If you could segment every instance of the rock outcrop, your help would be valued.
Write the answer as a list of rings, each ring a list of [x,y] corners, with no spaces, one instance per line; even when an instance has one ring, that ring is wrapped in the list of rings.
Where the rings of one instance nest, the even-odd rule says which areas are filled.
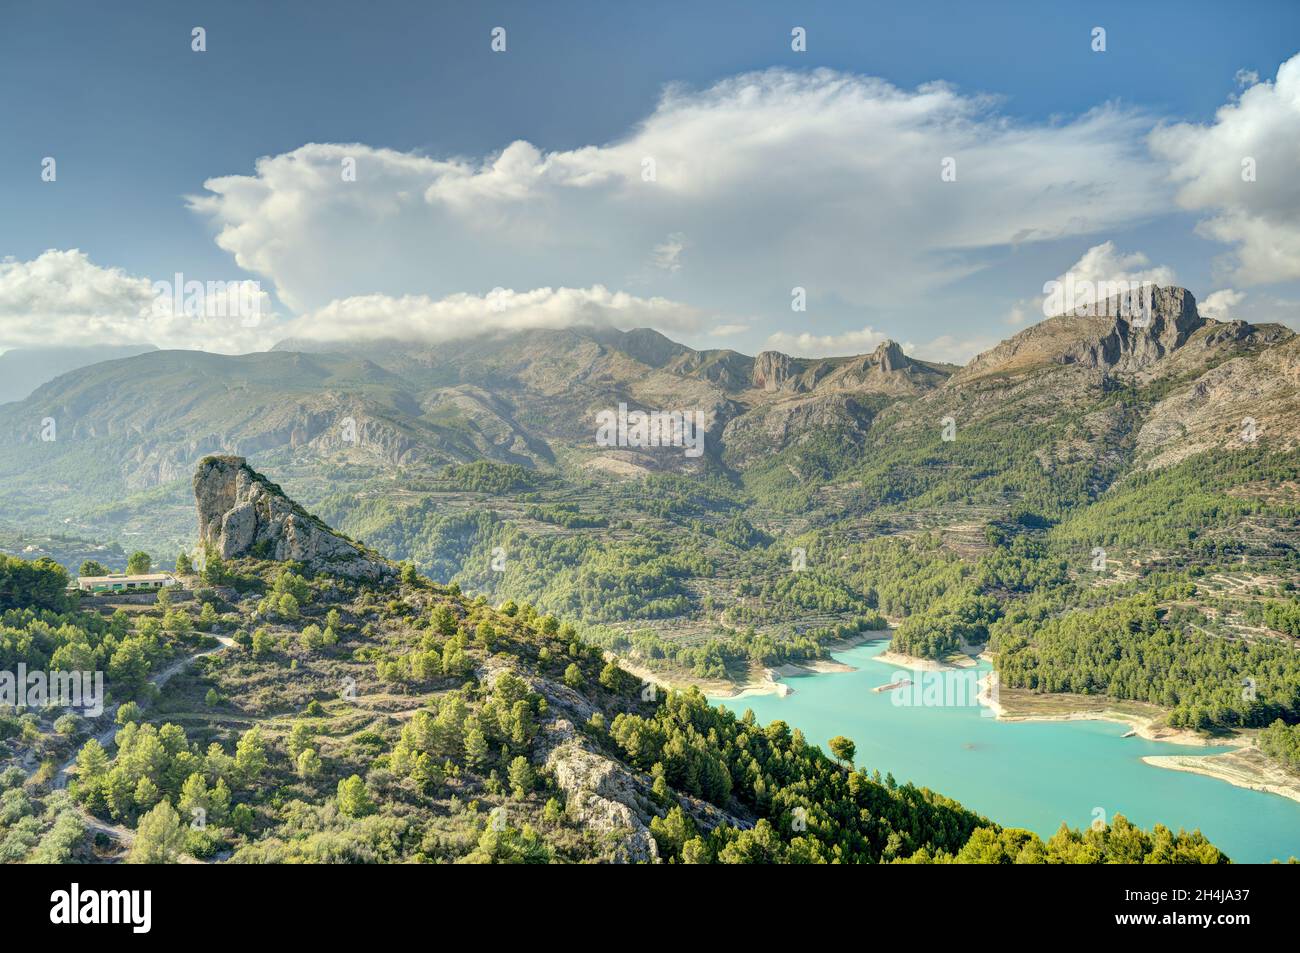
[[[799,442],[819,435],[834,434],[836,440],[856,445],[864,439],[874,416],[869,406],[849,393],[832,392],[790,398],[765,404],[728,422],[722,436],[726,461],[731,465],[743,468]]]
[[[285,495],[280,488],[249,467],[244,458],[233,456],[208,456],[201,461],[193,478],[201,542],[225,559],[248,556],[283,561],[300,561],[310,570],[352,579],[378,581],[394,576],[394,566],[338,534]]]
[[[785,354],[775,351],[764,351],[755,356],[751,380],[751,385],[755,388],[769,392],[779,390],[791,375],[791,359]]]
[[[873,364],[882,371],[887,372],[904,369],[910,364],[899,345],[892,340],[886,340],[880,344],[870,357]]]
[[[1194,296],[1184,288],[1161,287],[1152,289],[1149,309],[1132,307],[1126,299],[1113,298],[1090,309],[1086,313],[1057,315],[1035,325],[981,354],[951,379],[955,385],[993,374],[1016,374],[1053,365],[1073,365],[1110,372],[1133,372],[1146,369],[1183,346],[1194,332],[1209,323],[1198,312]]]

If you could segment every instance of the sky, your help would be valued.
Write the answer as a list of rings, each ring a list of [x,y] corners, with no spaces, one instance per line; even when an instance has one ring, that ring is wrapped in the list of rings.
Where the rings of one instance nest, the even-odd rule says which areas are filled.
[[[1066,276],[1186,285],[1212,317],[1300,323],[1300,3],[860,3],[312,2],[0,2],[0,348],[145,342],[239,354],[290,337],[334,341],[390,335],[435,342],[491,330],[587,323],[654,327],[695,347],[774,348],[801,355],[859,353],[891,337],[916,357],[959,362],[1043,317],[1043,283]],[[178,274],[206,295],[171,294]]]

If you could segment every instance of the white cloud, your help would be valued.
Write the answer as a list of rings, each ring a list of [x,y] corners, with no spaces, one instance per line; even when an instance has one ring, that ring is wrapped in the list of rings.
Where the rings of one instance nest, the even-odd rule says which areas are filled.
[[[1198,310],[1203,316],[1222,321],[1232,320],[1236,309],[1246,297],[1245,293],[1230,289],[1222,289],[1207,295],[1203,301],[1198,302]]]
[[[663,243],[656,245],[652,251],[651,263],[658,269],[669,272],[678,272],[682,265],[682,255],[687,245],[685,236],[681,233],[673,233]]]
[[[1296,160],[1300,152],[1300,54],[1280,65],[1275,82],[1255,82],[1218,110],[1212,125],[1180,123],[1158,128],[1149,135],[1153,152],[1171,163],[1170,179],[1179,184],[1177,201],[1183,208],[1214,213],[1198,226],[1203,235],[1234,246],[1231,268],[1232,282],[1246,286],[1300,278],[1300,177]],[[1254,182],[1243,179],[1243,163],[1254,166]],[[1250,82],[1251,77],[1239,73],[1238,80]]]
[[[1013,305],[1004,319],[1004,323],[1013,327],[1018,327],[1037,317],[1037,310],[1032,308],[1029,303],[1024,300],[1020,300]]]
[[[1007,244],[1086,234],[1142,220],[1164,207],[1161,172],[1142,146],[1149,122],[1136,113],[1108,106],[1066,122],[1028,126],[1000,116],[993,101],[936,83],[905,91],[878,79],[825,70],[802,73],[777,69],[733,77],[699,92],[670,86],[655,109],[623,139],[550,153],[520,140],[483,159],[433,158],[356,144],[311,144],[257,161],[253,174],[212,178],[190,205],[218,228],[217,241],[244,268],[273,282],[280,299],[298,312],[321,308],[332,300],[373,294],[445,296],[497,287],[621,287],[635,274],[650,294],[672,292],[673,297],[740,313],[767,313],[795,284],[808,288],[811,299],[896,308],[982,266],[977,251]],[[663,236],[690,236],[690,268],[681,268],[681,251]],[[940,181],[940,162],[945,155],[957,158],[957,182]],[[356,160],[356,182],[342,181],[341,162]],[[645,158],[654,159],[654,181],[641,177]]]
[[[485,295],[456,294],[436,300],[424,295],[401,296],[369,295],[341,299],[290,322],[284,329],[284,336],[325,342],[364,339],[398,339],[432,343],[490,333],[583,325],[627,328],[653,326],[675,331],[692,331],[699,327],[703,314],[696,309],[662,298],[642,298],[596,286],[588,289],[544,288],[521,292],[499,288]]]
[[[964,365],[978,354],[991,348],[1000,342],[997,338],[982,336],[967,338],[960,338],[946,334],[937,337],[926,344],[913,349],[910,345],[904,349],[918,359],[951,364]]]
[[[110,267],[99,267],[78,249],[48,250],[30,261],[0,260],[0,347],[49,347],[104,344],[154,344],[160,347],[190,348],[203,347],[233,354],[267,347],[272,340],[267,331],[273,322],[264,293],[255,297],[262,316],[254,325],[251,309],[240,311],[240,289],[226,289],[210,301],[211,309],[193,315],[173,307],[171,297],[159,301],[153,280]],[[192,295],[182,295],[182,303],[200,300]],[[233,277],[222,281],[240,281]]]
[[[767,338],[765,349],[779,351],[797,357],[819,357],[853,355],[871,352],[882,343],[889,339],[887,335],[870,327],[865,327],[861,330],[831,335],[816,335],[806,332],[796,334],[777,332]]]
[[[1176,282],[1176,275],[1173,269],[1166,266],[1151,266],[1149,258],[1143,252],[1124,253],[1119,251],[1112,240],[1090,247],[1064,274],[1057,277],[1057,281],[1064,281],[1069,274],[1076,283],[1086,281],[1094,284],[1122,281],[1126,282],[1151,283],[1161,286],[1169,286]]]
[[[705,323],[705,312],[664,298],[639,297],[598,286],[583,289],[543,288],[522,292],[498,288],[484,295],[456,294],[439,300],[421,295],[400,296],[370,295],[341,299],[291,320],[270,313],[263,292],[252,309],[246,289],[203,287],[203,310],[187,314],[184,307],[199,300],[184,288],[177,309],[171,286],[176,278],[168,275],[163,283],[94,264],[81,250],[49,250],[32,261],[0,261],[0,349],[27,346],[47,347],[106,344],[151,344],[166,348],[198,348],[228,353],[262,350],[287,337],[324,342],[388,338],[433,342],[503,331],[583,325],[627,328],[652,325],[673,332],[697,332]]]
[[[1079,259],[1062,273],[1044,284],[1045,289],[1050,284],[1061,285],[1073,290],[1081,287],[1083,293],[1072,299],[1076,307],[1088,308],[1094,304],[1086,290],[1104,283],[1122,282],[1168,286],[1177,284],[1177,274],[1168,266],[1152,266],[1148,257],[1142,252],[1123,253],[1109,240],[1087,249]],[[1016,300],[1003,320],[1004,324],[1015,327],[1031,324],[1060,312],[1055,303],[1057,295],[1047,296],[1041,294],[1034,297]]]

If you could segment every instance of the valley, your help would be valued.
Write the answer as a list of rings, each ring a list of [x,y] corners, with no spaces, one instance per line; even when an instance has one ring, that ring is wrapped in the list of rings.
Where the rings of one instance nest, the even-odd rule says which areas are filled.
[[[0,858],[48,863],[334,863],[345,862],[500,863],[1225,863],[1230,857],[1198,831],[1137,826],[1118,810],[1083,828],[1064,824],[1049,834],[1000,825],[939,793],[854,764],[856,745],[845,736],[829,739],[832,760],[796,726],[715,708],[696,690],[662,692],[632,676],[556,617],[510,600],[498,607],[427,578],[334,531],[237,456],[208,456],[199,461],[193,481],[203,569],[182,573],[183,601],[164,588],[153,604],[69,594],[66,571],[52,560],[0,559],[0,596],[7,661],[59,669],[107,667],[113,704],[101,714],[47,708],[0,714]]]
[[[1286,759],[1300,712],[1300,340],[1284,327],[1205,319],[1187,290],[1158,288],[1149,327],[1114,318],[1054,317],[1021,332],[962,367],[911,359],[892,341],[856,357],[814,359],[692,350],[650,330],[574,329],[487,335],[429,349],[379,340],[332,350],[288,340],[271,352],[230,358],[193,352],[152,352],[76,370],[0,409],[0,498],[8,525],[5,552],[62,556],[71,570],[84,549],[52,542],[66,536],[120,555],[141,547],[167,566],[183,551],[199,556],[189,473],[207,453],[242,453],[328,525],[432,579],[501,606],[527,605],[572,625],[577,636],[642,677],[720,697],[778,690],[766,671],[827,671],[839,653],[890,627],[898,656],[940,660],[971,646],[989,653],[1006,689],[1061,716],[1143,705],[1159,728],[1240,746],[1270,725],[1278,736],[1260,771],[1297,771]],[[672,447],[606,446],[596,439],[600,416],[621,407],[700,414],[703,455]],[[40,441],[38,421],[58,420],[58,440]]]

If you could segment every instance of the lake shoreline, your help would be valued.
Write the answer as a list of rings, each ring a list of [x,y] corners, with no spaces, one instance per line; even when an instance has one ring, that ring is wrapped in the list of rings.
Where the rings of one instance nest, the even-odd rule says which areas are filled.
[[[1300,778],[1290,775],[1280,766],[1272,762],[1255,745],[1247,745],[1232,751],[1214,755],[1191,755],[1145,756],[1142,762],[1155,767],[1198,774],[1220,780],[1241,788],[1277,795],[1300,803]]]
[[[1195,747],[1244,747],[1251,744],[1250,740],[1239,736],[1220,738],[1208,737],[1192,729],[1175,728],[1161,722],[1168,714],[1152,705],[1147,712],[1132,710],[1138,703],[1127,703],[1104,698],[1070,695],[1061,693],[1041,694],[1022,689],[998,688],[996,699],[990,696],[990,686],[995,673],[991,672],[981,680],[979,702],[994,711],[997,720],[1008,722],[1047,722],[1097,720],[1127,725],[1139,737],[1152,741]],[[1065,710],[1047,712],[1035,710],[1044,700]]]
[[[857,672],[857,667],[829,658],[783,664],[764,668],[759,676],[753,678],[729,691],[710,691],[710,697],[729,700],[754,696],[773,695],[784,698],[796,690],[780,679],[801,677],[818,674]],[[889,630],[874,630],[854,635],[823,646],[828,653],[844,651],[870,642],[887,640],[891,634]]]
[[[989,694],[989,656],[977,646],[938,662],[908,657],[881,639],[836,658],[859,669],[855,672],[808,681],[791,697],[712,698],[737,714],[752,708],[760,723],[781,719],[824,748],[829,738],[842,734],[854,739],[864,763],[935,790],[950,790],[958,801],[993,818],[1050,836],[1064,819],[1082,824],[1090,805],[1100,804],[1148,827],[1155,823],[1201,830],[1235,859],[1258,862],[1300,854],[1300,788],[1277,776],[1255,746],[1257,733],[1247,730],[1226,738],[1206,737],[1168,727],[1168,710],[1147,703],[1080,695],[1052,695],[1002,687]],[[890,691],[890,685],[909,678],[918,688],[942,687],[945,699],[911,706]],[[1075,725],[1007,727],[1011,721],[1079,722]],[[1084,726],[1085,721],[1109,721],[1124,727]],[[890,665],[889,670],[869,664],[876,659]]]
[[[1202,775],[1245,789],[1276,795],[1300,803],[1300,778],[1292,777],[1258,751],[1253,739],[1239,734],[1224,738],[1208,737],[1191,729],[1174,728],[1161,722],[1168,715],[1155,706],[1094,697],[1062,694],[1040,694],[1021,689],[999,688],[994,698],[990,691],[994,671],[981,677],[976,702],[990,710],[998,722],[1034,722],[1105,721],[1128,726],[1136,736],[1150,741],[1194,747],[1232,747],[1232,751],[1209,755],[1153,755],[1140,758],[1147,766]],[[772,695],[785,698],[796,690],[783,680],[819,674],[854,672],[857,667],[829,658],[762,668],[761,673],[740,684],[691,679],[671,680],[647,668],[620,658],[619,663],[632,674],[671,688],[698,687],[714,700],[725,701]],[[989,653],[968,645],[945,661],[915,657],[889,648],[870,659],[895,668],[925,672],[970,670],[980,661],[993,662]],[[891,637],[889,630],[862,633],[827,646],[827,652],[838,652]]]
[[[828,658],[786,663],[775,666],[763,667],[742,683],[728,682],[717,679],[700,679],[687,674],[678,676],[658,671],[627,657],[608,651],[604,653],[606,660],[615,661],[626,671],[648,683],[675,690],[698,688],[711,699],[726,700],[769,695],[784,697],[793,693],[795,689],[780,679],[832,673],[846,673],[857,671],[857,667]],[[824,647],[828,653],[841,652],[869,642],[889,640],[891,630],[871,630],[828,643]]]

